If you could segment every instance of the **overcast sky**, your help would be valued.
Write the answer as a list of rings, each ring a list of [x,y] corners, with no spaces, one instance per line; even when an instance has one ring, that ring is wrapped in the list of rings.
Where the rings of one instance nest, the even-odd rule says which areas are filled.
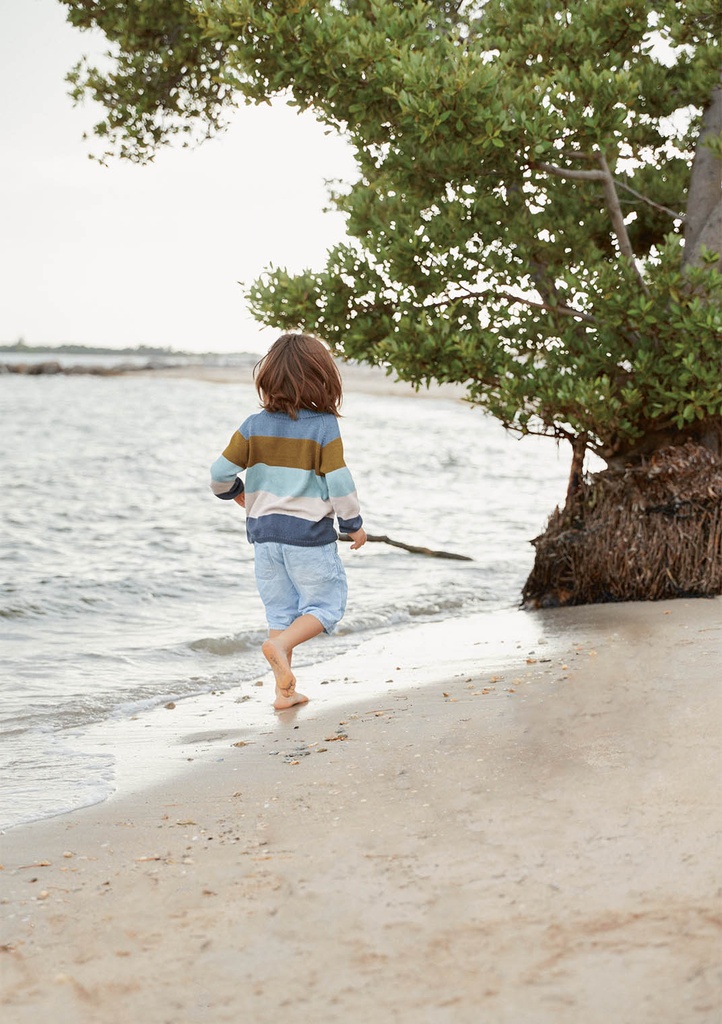
[[[326,135],[313,119],[282,105],[240,108],[226,134],[193,150],[164,150],[147,168],[117,161],[107,169],[88,159],[91,146],[81,138],[96,119],[90,106],[74,107],[67,93],[65,74],[84,52],[98,52],[101,40],[71,28],[65,21],[65,8],[55,0],[0,0],[0,344],[22,339],[31,344],[56,344],[66,341],[113,346],[157,344],[198,351],[263,351],[278,332],[262,333],[245,308],[238,281],[251,282],[270,262],[294,270],[323,266],[325,251],[343,237],[343,220],[338,214],[325,214],[326,179],[354,177],[350,149],[338,138]]]

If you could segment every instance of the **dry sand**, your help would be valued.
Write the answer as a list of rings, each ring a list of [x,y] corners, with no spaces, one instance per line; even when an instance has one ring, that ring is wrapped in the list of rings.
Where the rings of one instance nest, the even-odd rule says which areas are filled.
[[[188,1024],[192,1022],[400,1022],[413,1024],[713,1024],[722,1018],[720,727],[722,723],[722,600],[599,607],[484,617],[422,627],[372,642],[303,676],[310,704],[279,714],[272,713],[270,676],[247,704],[232,694],[210,696],[144,717],[144,747],[132,743],[117,795],[100,805],[8,832],[2,839],[3,1023]],[[127,781],[151,749],[156,768],[172,761],[173,776],[139,788]],[[246,712],[256,714],[254,729],[243,724]]]

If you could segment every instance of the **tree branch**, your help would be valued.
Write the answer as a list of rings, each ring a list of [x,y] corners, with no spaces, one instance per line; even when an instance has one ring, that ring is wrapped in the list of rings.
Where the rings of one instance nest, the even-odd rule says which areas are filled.
[[[559,177],[577,180],[596,180],[605,181],[609,172],[608,167],[606,172],[602,170],[576,170],[545,163],[537,163],[534,167]],[[612,178],[613,183],[627,191],[650,206],[683,222],[686,220],[685,215],[657,203],[618,179]],[[593,159],[597,158],[587,154],[563,153],[571,159]]]
[[[600,153],[599,160],[603,174],[603,184],[606,203],[622,255],[634,265],[634,254],[624,220],[622,211],[614,184],[614,180],[604,154]]]
[[[450,552],[434,550],[421,546],[412,545],[402,542],[394,540],[385,535],[367,535],[367,541],[385,543],[391,546],[397,547],[412,553],[422,554],[431,557],[468,561],[473,561],[472,557]],[[342,533],[338,536],[340,541],[349,541],[352,539],[348,534]]]
[[[540,163],[532,165],[533,169],[538,169],[565,179],[588,181],[601,181],[603,186],[606,204],[612,224],[612,228],[616,236],[621,254],[626,258],[633,270],[643,291],[647,294],[647,289],[636,263],[616,191],[614,180],[604,154],[599,153],[598,158],[600,165],[600,170],[576,170],[546,163]]]
[[[585,153],[581,151],[569,150],[561,150],[561,155],[569,159],[576,159],[591,162],[596,161],[596,153]]]
[[[461,288],[468,297],[481,298],[492,296],[506,299],[513,303],[520,303],[535,308],[561,315],[580,319],[593,324],[598,322],[593,316],[568,306],[560,306],[534,300],[501,290],[489,289],[481,291],[476,291],[461,283],[457,283],[457,287]],[[443,305],[443,301],[432,305]]]
[[[536,169],[544,171],[558,177],[575,180],[604,180],[607,174],[602,170],[576,170],[542,162],[533,164],[531,169]]]
[[[467,286],[459,282],[456,285],[470,297],[484,298],[488,295],[504,298],[563,316],[571,317],[594,324],[599,322],[592,316],[567,306],[561,306],[544,301],[540,302],[508,293],[502,290],[488,289],[481,291],[473,291]],[[456,301],[457,297],[448,296],[444,298],[424,304],[424,308],[438,308]],[[532,268],[531,275],[537,285],[538,292],[543,295],[543,290],[538,279],[539,275]],[[433,254],[430,254],[432,259],[439,265]],[[593,172],[597,175],[602,172]]]
[[[653,208],[669,215],[675,219],[685,223],[686,219],[685,215],[675,211],[663,205],[656,203],[648,197],[640,193],[625,183],[617,179],[613,179],[614,183],[645,203]]]

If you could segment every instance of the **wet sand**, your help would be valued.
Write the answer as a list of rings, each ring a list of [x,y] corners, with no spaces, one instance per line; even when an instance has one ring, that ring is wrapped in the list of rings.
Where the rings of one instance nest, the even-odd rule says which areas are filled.
[[[245,705],[238,694],[212,695],[150,714],[126,730],[118,794],[104,804],[11,831],[2,837],[2,1020],[8,1024],[53,1020],[54,1024],[237,1022],[419,1022],[463,1024],[715,1024],[722,1011],[720,736],[722,721],[722,601],[716,599],[485,616],[422,627],[371,642],[316,669],[298,670],[311,703],[274,714],[270,672]],[[144,786],[131,773],[143,760],[174,765],[166,779],[146,772]],[[244,726],[246,710],[257,715],[254,729]]]

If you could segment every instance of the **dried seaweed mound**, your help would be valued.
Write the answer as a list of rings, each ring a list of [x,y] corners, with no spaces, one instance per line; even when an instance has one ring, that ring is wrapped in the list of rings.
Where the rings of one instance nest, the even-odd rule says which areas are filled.
[[[536,607],[718,595],[722,592],[722,460],[710,450],[692,442],[658,450],[645,464],[620,470],[607,470],[584,479],[566,508],[552,513],[545,533],[533,541],[536,551],[535,563],[523,592],[523,603],[529,607]]]

